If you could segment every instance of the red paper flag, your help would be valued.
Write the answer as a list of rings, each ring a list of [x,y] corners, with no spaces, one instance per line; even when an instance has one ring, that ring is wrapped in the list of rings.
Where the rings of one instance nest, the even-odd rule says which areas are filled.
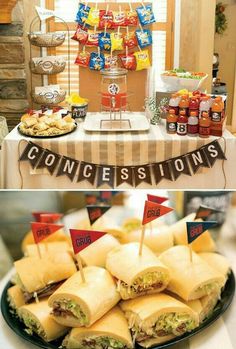
[[[173,211],[173,209],[169,207],[164,206],[154,202],[146,201],[145,204],[143,218],[142,225],[144,225],[172,211]]]
[[[79,253],[81,251],[86,248],[97,240],[104,236],[107,233],[97,231],[79,230],[74,229],[70,229],[71,238],[74,251],[75,254]]]
[[[45,211],[41,211],[39,212],[32,212],[32,216],[34,217],[36,222],[41,222],[41,215],[44,214],[50,214],[50,212]]]
[[[149,201],[156,203],[161,204],[168,200],[168,198],[164,197],[156,196],[148,194],[147,195],[148,202]]]
[[[41,214],[40,217],[40,222],[45,223],[55,223],[62,218],[63,215],[58,213],[48,213],[46,214]]]
[[[40,242],[57,231],[63,227],[63,225],[59,225],[47,223],[36,222],[32,222],[31,225],[31,229],[33,233],[34,239],[36,244]]]

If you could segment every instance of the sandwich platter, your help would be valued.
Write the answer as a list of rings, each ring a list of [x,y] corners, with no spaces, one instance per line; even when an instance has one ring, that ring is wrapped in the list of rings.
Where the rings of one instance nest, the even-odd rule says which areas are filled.
[[[228,308],[232,302],[235,291],[235,278],[233,272],[231,271],[224,289],[221,295],[221,300],[217,304],[211,316],[204,320],[201,325],[191,332],[184,335],[171,340],[163,344],[152,346],[156,349],[168,348],[175,344],[182,342],[188,339],[198,333],[202,331],[216,321]],[[24,339],[28,342],[33,344],[41,348],[50,349],[56,349],[61,348],[62,340],[63,338],[57,340],[49,343],[46,342],[36,335],[32,336],[28,334],[25,330],[25,326],[13,312],[9,305],[7,293],[8,289],[12,286],[11,282],[8,282],[4,289],[1,299],[1,308],[2,314],[5,320],[8,325],[16,334]],[[137,344],[135,348],[140,348]]]

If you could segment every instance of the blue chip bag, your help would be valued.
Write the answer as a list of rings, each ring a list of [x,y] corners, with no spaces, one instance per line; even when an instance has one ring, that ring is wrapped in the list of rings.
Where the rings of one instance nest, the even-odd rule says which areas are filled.
[[[144,30],[136,30],[136,35],[138,42],[139,46],[142,48],[144,48],[148,46],[152,45],[153,41],[152,39],[152,35],[151,31],[147,29],[142,29]]]
[[[100,33],[99,36],[99,46],[101,50],[110,51],[111,49],[111,38],[109,33]]]
[[[85,24],[86,21],[88,17],[90,11],[90,7],[85,5],[85,4],[80,3],[79,6],[79,7],[76,17],[76,22],[77,22],[82,25]]]
[[[90,58],[90,64],[89,66],[91,70],[94,70],[99,71],[105,68],[105,56],[96,52],[92,52]]]
[[[156,22],[154,14],[152,9],[152,5],[144,5],[146,6],[142,6],[136,9],[140,22],[142,26],[149,25]]]

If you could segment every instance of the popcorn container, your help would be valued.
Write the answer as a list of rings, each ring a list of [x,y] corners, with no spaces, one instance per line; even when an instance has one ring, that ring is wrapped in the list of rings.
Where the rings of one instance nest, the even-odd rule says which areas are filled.
[[[83,103],[85,104],[75,104],[71,105],[72,118],[73,117],[75,119],[82,119],[82,120],[86,117],[88,109],[88,103]]]

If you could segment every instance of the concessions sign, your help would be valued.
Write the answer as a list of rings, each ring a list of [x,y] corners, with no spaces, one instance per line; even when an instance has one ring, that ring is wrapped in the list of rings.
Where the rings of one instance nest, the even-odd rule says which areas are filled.
[[[212,168],[217,160],[227,160],[218,139],[212,142],[194,151],[181,156],[157,163],[147,164],[140,166],[114,166],[98,165],[84,162],[60,155],[29,141],[20,157],[19,161],[28,161],[31,165],[33,169],[47,169],[51,175],[55,175],[56,177],[67,176],[71,182],[76,181],[77,183],[87,181],[98,188],[104,185],[114,188],[126,183],[133,187],[137,187],[142,183],[152,184],[152,178],[154,178],[156,186],[164,179],[175,181],[183,174],[193,176],[201,167],[208,168]]]

